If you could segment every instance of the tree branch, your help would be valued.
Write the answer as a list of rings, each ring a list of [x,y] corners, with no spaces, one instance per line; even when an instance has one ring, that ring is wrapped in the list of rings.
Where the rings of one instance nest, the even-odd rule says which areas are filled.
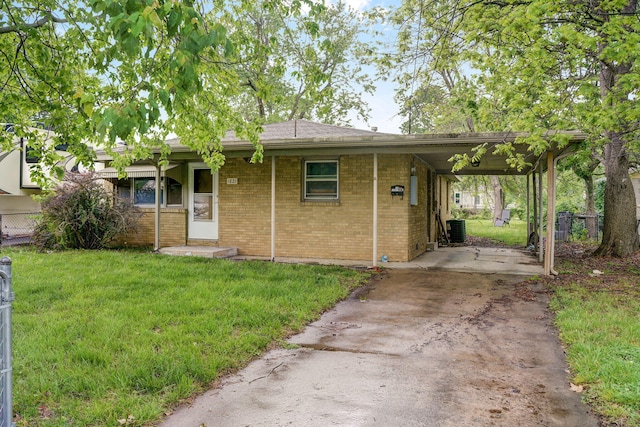
[[[46,16],[37,20],[32,23],[26,23],[22,25],[14,25],[10,26],[0,27],[0,34],[17,33],[22,29],[31,28],[39,28],[45,25],[50,22],[57,23],[66,23],[67,20],[55,17],[51,12],[48,12]]]

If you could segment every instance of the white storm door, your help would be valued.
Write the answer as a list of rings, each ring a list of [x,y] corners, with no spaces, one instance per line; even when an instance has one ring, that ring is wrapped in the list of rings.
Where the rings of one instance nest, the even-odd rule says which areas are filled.
[[[210,168],[204,163],[189,163],[189,212],[188,235],[189,239],[203,239],[214,240],[218,239],[218,172],[212,174]]]

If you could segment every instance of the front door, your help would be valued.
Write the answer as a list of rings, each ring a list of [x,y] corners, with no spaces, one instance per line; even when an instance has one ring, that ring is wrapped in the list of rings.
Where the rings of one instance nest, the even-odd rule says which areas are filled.
[[[195,239],[218,240],[218,197],[217,193],[218,185],[218,172],[212,173],[209,167],[203,163],[191,163],[189,166],[189,216],[188,233],[189,239]]]

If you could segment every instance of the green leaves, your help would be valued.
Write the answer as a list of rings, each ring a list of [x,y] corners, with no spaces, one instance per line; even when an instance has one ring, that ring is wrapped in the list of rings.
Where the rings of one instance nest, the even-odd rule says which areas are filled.
[[[640,119],[634,93],[640,82],[638,71],[628,65],[640,63],[640,25],[628,1],[604,2],[597,7],[563,0],[551,2],[544,0],[489,2],[435,0],[428,3],[405,0],[393,19],[402,24],[398,45],[400,55],[416,55],[411,61],[426,61],[427,68],[418,75],[423,88],[446,88],[453,102],[459,104],[473,102],[475,123],[480,129],[536,132],[540,129],[587,129],[599,133],[608,128],[619,128]],[[443,70],[463,70],[475,89],[464,93],[449,92],[461,78],[449,79]],[[598,69],[604,66],[616,70],[614,80],[603,95],[601,91],[602,83],[598,81]],[[409,62],[406,74],[397,78],[415,88],[411,70],[416,67]],[[530,141],[535,152],[540,145],[534,136]],[[428,108],[432,125],[434,108]],[[420,109],[412,108],[414,117]],[[411,95],[421,95],[416,90]]]
[[[0,122],[15,121],[19,129],[26,129],[36,115],[45,114],[47,124],[73,144],[89,142],[98,147],[112,148],[117,141],[133,141],[134,145],[160,146],[164,143],[156,135],[165,134],[176,127],[175,118],[171,117],[178,105],[193,97],[202,89],[200,64],[202,56],[207,52],[221,48],[222,58],[233,53],[234,49],[222,24],[214,22],[209,26],[199,12],[202,6],[187,2],[159,1],[134,2],[121,0],[91,1],[84,3],[65,1],[48,5],[29,0],[12,4],[11,14],[0,11],[0,81],[3,86],[0,95]],[[51,9],[55,18],[47,20],[32,11]],[[225,78],[224,84],[230,86],[239,84],[231,78]],[[188,120],[186,113],[181,119]]]
[[[359,116],[366,117],[368,113],[366,104],[362,100],[362,93],[372,93],[371,79],[361,67],[368,57],[364,52],[372,52],[360,39],[365,36],[364,18],[341,2],[328,8],[320,4],[304,5],[310,9],[307,13],[301,13],[295,4],[285,13],[270,0],[250,5],[234,2],[233,13],[224,13],[222,22],[227,28],[235,50],[231,55],[237,65],[236,69],[242,91],[235,102],[236,108],[246,119],[272,122],[302,117],[332,123],[347,124],[347,111],[356,111]],[[353,89],[353,83],[361,84],[363,90]],[[217,69],[211,66],[212,71],[206,71],[212,78]]]

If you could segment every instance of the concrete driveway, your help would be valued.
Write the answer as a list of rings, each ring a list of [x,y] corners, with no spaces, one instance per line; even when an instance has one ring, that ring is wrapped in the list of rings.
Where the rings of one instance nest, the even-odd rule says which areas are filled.
[[[525,249],[494,247],[453,246],[437,248],[437,250],[425,252],[414,260],[407,262],[378,262],[380,267],[392,269],[402,269],[413,268],[431,270],[446,270],[462,272],[511,274],[532,276],[544,274],[543,266],[531,251]],[[371,266],[371,261],[367,262],[351,260],[331,259],[290,258],[278,257],[276,262],[307,264],[341,265],[343,266],[365,268]],[[234,256],[230,258],[238,261],[247,260],[258,260],[269,261],[268,257],[242,256]],[[216,252],[225,250],[229,248],[211,248],[201,247],[202,251],[210,251],[204,256],[215,257]],[[191,250],[190,255],[195,253]]]
[[[446,270],[462,272],[511,274],[532,276],[545,274],[543,266],[536,258],[532,251],[524,249],[493,247],[483,247],[461,246],[440,248],[434,251],[426,252],[417,258],[409,262],[392,262],[379,264],[391,268],[418,268],[432,270]]]
[[[421,269],[388,270],[290,340],[293,348],[272,350],[238,373],[223,380],[220,385],[167,417],[163,426],[392,426],[598,426],[597,420],[589,415],[578,394],[571,391],[564,356],[546,307],[547,297],[538,284],[516,285],[523,276],[453,272]]]

